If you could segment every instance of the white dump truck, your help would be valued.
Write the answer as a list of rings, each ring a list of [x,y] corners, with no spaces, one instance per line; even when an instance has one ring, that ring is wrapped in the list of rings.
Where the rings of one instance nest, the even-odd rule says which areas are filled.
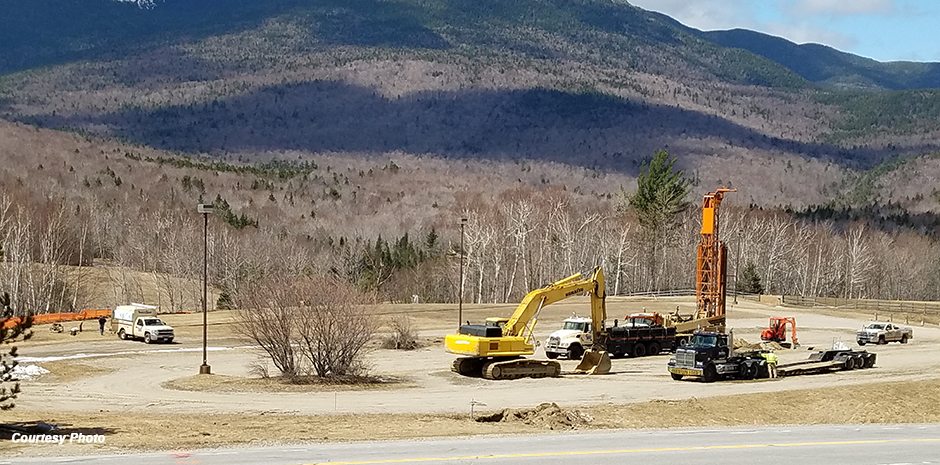
[[[112,328],[121,340],[133,339],[142,340],[146,343],[162,342],[169,343],[174,340],[174,330],[157,317],[158,307],[148,305],[133,303],[134,304],[117,306],[112,313]]]

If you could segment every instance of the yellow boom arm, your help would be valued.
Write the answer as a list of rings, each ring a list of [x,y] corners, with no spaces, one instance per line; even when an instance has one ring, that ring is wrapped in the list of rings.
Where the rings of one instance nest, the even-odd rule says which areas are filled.
[[[606,317],[606,312],[604,300],[605,294],[603,271],[598,266],[595,270],[591,279],[583,279],[581,274],[576,274],[555,282],[542,288],[531,291],[525,296],[505,325],[503,331],[503,336],[523,336],[532,331],[534,325],[529,324],[541,308],[572,296],[589,294],[591,298],[592,317],[595,329],[601,327]]]

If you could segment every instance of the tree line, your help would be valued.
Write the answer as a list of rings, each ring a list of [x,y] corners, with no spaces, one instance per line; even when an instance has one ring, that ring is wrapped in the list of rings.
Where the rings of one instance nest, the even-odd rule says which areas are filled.
[[[486,303],[517,302],[527,291],[562,277],[600,265],[606,269],[609,294],[693,288],[695,248],[699,240],[700,212],[688,192],[688,183],[665,153],[645,166],[638,190],[613,199],[592,201],[559,188],[516,189],[489,198],[478,196],[462,200],[459,208],[442,214],[454,218],[467,217],[461,249],[461,230],[457,221],[439,222],[438,226],[389,237],[381,231],[362,231],[360,235],[336,237],[316,230],[304,235],[275,220],[241,221],[250,216],[225,204],[221,215],[212,217],[208,233],[210,285],[217,291],[209,307],[239,308],[245,304],[251,286],[273,276],[334,277],[353,285],[375,302],[455,302],[460,296],[466,302]],[[146,300],[168,311],[192,310],[200,306],[202,270],[202,224],[194,210],[170,204],[141,213],[96,206],[93,200],[5,196],[0,199],[0,285],[11,297],[11,308],[39,313],[64,311]],[[747,267],[740,289],[753,289],[755,281],[765,292],[812,296],[893,299],[940,299],[940,243],[932,236],[909,229],[886,230],[860,220],[835,222],[794,214],[788,210],[738,206],[730,193],[721,211],[721,237],[729,247],[729,290]],[[103,287],[91,277],[91,270],[105,270],[108,283]],[[461,260],[464,266],[463,281],[459,281]],[[644,183],[661,183],[652,189]]]

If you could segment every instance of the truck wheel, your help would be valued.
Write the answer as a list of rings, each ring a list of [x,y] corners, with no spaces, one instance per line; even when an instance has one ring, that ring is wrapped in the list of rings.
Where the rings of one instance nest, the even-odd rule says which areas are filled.
[[[863,346],[867,343],[865,341],[859,340],[858,339],[857,343],[859,346]]]
[[[647,348],[647,351],[648,355],[657,355],[661,352],[661,348],[659,344],[655,342],[650,342]]]
[[[702,380],[706,383],[710,383],[715,382],[718,378],[718,373],[716,368],[713,364],[709,364],[704,367]]]
[[[679,381],[683,379],[683,375],[674,373],[671,373],[672,380]]]
[[[879,337],[878,343],[879,345],[883,345],[887,344],[885,337],[883,335]]]
[[[849,356],[843,360],[843,369],[847,371],[852,370],[856,367],[855,366],[854,357]]]
[[[752,380],[756,378],[758,374],[758,368],[759,368],[757,363],[747,363],[742,366],[742,378],[746,380]]]
[[[865,361],[863,356],[859,355],[853,357],[854,363],[854,368],[857,369],[863,369],[865,364]]]
[[[569,346],[567,353],[567,358],[570,360],[580,360],[584,352],[583,348],[578,344],[573,344]]]
[[[905,335],[903,335],[900,341],[901,344],[907,344],[908,342],[908,337],[905,333]]]
[[[635,344],[631,353],[632,358],[633,357],[642,357],[647,355],[646,352],[646,346],[642,343],[638,343],[636,344]]]
[[[118,333],[118,335],[119,339],[123,340],[127,340],[127,336],[124,330],[125,329],[120,329]]]
[[[548,359],[553,359],[551,360],[557,359],[559,354],[555,352],[546,352],[546,355]]]
[[[150,333],[145,333],[144,340],[144,341],[146,344],[150,344],[153,342],[151,337]]]

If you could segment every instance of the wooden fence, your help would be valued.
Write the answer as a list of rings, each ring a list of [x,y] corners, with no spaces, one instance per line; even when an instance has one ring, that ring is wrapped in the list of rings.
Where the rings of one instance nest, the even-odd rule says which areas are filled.
[[[785,295],[781,297],[783,305],[801,307],[819,307],[848,312],[871,314],[873,319],[914,324],[940,323],[940,302],[932,301],[913,301],[862,299],[847,299],[827,297],[810,297]]]

